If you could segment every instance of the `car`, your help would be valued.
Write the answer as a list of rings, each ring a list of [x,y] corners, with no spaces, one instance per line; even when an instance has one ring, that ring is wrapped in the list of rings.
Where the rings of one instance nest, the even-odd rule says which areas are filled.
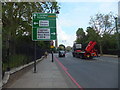
[[[63,50],[59,51],[59,57],[65,57],[65,52],[66,51]]]

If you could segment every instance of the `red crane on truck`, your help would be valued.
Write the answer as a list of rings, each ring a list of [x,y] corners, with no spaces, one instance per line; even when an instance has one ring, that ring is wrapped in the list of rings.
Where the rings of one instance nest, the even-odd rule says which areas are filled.
[[[78,57],[86,59],[91,59],[95,56],[98,56],[98,53],[96,49],[94,48],[97,43],[98,42],[92,41],[90,41],[87,46],[83,51],[82,46],[81,44],[74,43],[73,48],[73,53],[72,51],[73,57]],[[80,46],[80,47],[79,48],[79,46]]]

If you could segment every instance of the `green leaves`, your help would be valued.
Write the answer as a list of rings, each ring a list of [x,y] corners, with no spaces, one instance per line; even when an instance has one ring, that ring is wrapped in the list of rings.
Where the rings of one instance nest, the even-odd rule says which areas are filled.
[[[10,32],[13,36],[15,39],[16,37],[16,32],[21,30],[24,34],[24,32],[29,32],[29,36],[30,35],[32,30],[31,31],[32,27],[32,13],[35,12],[41,12],[43,13],[49,11],[53,11],[50,13],[55,13],[56,10],[60,11],[59,10],[59,6],[57,2],[4,2],[3,4],[2,2],[3,11],[2,9],[3,23],[3,30],[7,32]],[[8,34],[8,36],[10,36],[9,33]],[[50,8],[51,6],[52,8],[52,9]],[[19,34],[18,32],[17,35]]]
[[[91,17],[90,20],[89,25],[90,23],[91,27],[93,27],[95,30],[95,32],[96,30],[101,37],[104,33],[108,33],[111,34],[114,29],[113,30],[114,26],[114,14],[111,12],[107,14],[106,15],[101,13],[97,13],[96,15]]]
[[[98,41],[99,36],[97,32],[92,28],[91,27],[87,27],[87,31],[86,29],[87,35],[86,34],[87,40],[87,42],[92,41]]]
[[[76,32],[77,39],[76,42],[80,43],[84,43],[85,41],[85,33],[83,29],[84,28],[78,28],[78,30]]]
[[[58,10],[59,12],[59,6],[57,2],[3,2],[2,5],[2,14],[3,30],[3,47],[6,48],[7,48],[7,43],[9,44],[10,52],[11,54],[15,53],[16,46],[18,45],[18,46],[24,43],[29,42],[26,44],[31,44],[32,46],[33,42],[31,38],[32,28],[32,14],[33,12],[37,12],[44,13],[50,11],[50,13],[54,13]],[[49,45],[49,41],[45,42],[43,42],[41,41],[40,45],[45,48],[51,47]],[[10,42],[7,41],[10,40]],[[38,41],[37,43],[39,44]],[[6,52],[8,51],[3,51]],[[5,57],[4,55],[3,57]]]
[[[76,40],[77,43],[81,43],[84,44],[89,42],[90,41],[96,41],[98,46],[99,46],[100,53],[102,54],[102,50],[104,52],[110,49],[116,49],[117,47],[117,43],[116,43],[117,41],[116,36],[117,38],[117,34],[113,33],[115,32],[115,25],[114,14],[111,12],[107,14],[98,13],[94,16],[91,17],[89,23],[90,25],[91,26],[86,28],[88,29],[84,30],[81,28],[79,28],[76,32],[77,39]]]

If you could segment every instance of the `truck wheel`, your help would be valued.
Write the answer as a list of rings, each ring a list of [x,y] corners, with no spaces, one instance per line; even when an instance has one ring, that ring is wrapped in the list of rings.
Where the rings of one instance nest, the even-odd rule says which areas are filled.
[[[91,56],[88,52],[86,55],[86,59],[91,59]]]

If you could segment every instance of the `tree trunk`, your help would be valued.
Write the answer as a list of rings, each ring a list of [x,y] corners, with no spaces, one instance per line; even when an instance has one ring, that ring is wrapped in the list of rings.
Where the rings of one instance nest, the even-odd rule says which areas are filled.
[[[103,54],[102,49],[102,45],[100,41],[100,56],[104,55]]]
[[[15,38],[15,32],[13,32],[12,37],[12,43],[11,41],[12,47],[12,54],[15,55],[16,53],[16,52],[15,40],[16,36]]]
[[[9,42],[9,46],[11,55],[15,55],[16,51],[15,42],[15,31],[14,30],[16,29],[12,28],[10,29],[12,29],[10,33],[9,39],[10,41]],[[12,32],[12,30],[13,30],[13,31]]]

